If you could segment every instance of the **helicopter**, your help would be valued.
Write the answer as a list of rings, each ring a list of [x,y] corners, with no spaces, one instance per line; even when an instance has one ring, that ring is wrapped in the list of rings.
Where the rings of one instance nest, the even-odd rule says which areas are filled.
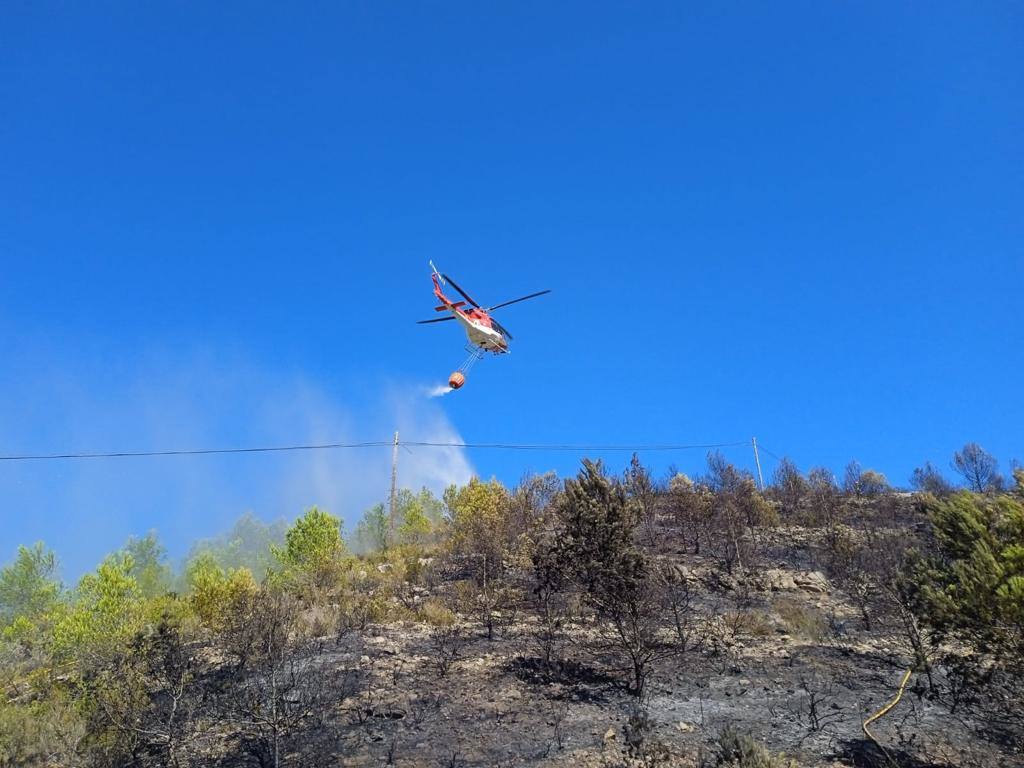
[[[419,325],[456,320],[462,325],[468,340],[466,348],[470,355],[460,368],[451,374],[448,384],[451,389],[458,389],[464,385],[465,377],[472,365],[488,352],[496,355],[509,353],[509,343],[513,337],[491,314],[494,310],[552,292],[544,290],[488,307],[482,307],[473,299],[449,276],[440,272],[430,261],[434,294],[441,304],[434,309],[439,312],[450,312],[449,316],[419,321]],[[465,301],[453,301],[444,294],[442,286],[449,284],[460,294]]]

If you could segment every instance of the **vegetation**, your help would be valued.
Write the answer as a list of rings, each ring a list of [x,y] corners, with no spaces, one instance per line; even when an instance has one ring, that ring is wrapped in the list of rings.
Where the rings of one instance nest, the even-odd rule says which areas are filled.
[[[1020,498],[1019,494],[987,497],[963,491],[943,501],[933,500],[926,503],[934,535],[930,549],[911,558],[909,581],[915,612],[922,623],[932,629],[932,645],[961,682],[957,694],[977,698],[979,692],[998,693],[1010,708],[1002,712],[1024,723],[1024,695],[1018,683],[1024,676],[1024,501]]]
[[[60,582],[58,557],[42,543],[19,547],[0,575],[0,765],[159,766],[323,764],[350,750],[367,750],[389,765],[401,750],[425,749],[421,729],[444,726],[454,703],[443,694],[489,663],[476,706],[507,713],[496,701],[517,685],[547,691],[516,716],[536,717],[537,754],[551,757],[573,741],[568,708],[578,701],[621,701],[622,759],[652,765],[680,760],[724,767],[797,765],[761,743],[771,732],[750,735],[716,719],[691,738],[661,701],[685,679],[704,692],[709,675],[735,681],[737,698],[749,702],[750,653],[786,654],[772,675],[795,675],[766,696],[767,717],[805,731],[777,745],[798,753],[819,738],[855,749],[862,714],[832,687],[851,671],[830,675],[823,666],[836,658],[885,659],[861,684],[880,686],[870,698],[877,707],[892,695],[883,683],[906,664],[918,673],[916,689],[944,729],[963,724],[994,753],[993,764],[1009,764],[1024,726],[1024,523],[1024,469],[1008,489],[990,455],[971,443],[952,459],[966,487],[958,490],[929,462],[913,473],[914,495],[894,491],[882,475],[851,462],[840,485],[824,468],[803,472],[789,460],[780,461],[766,491],[717,452],[708,455],[706,473],[693,479],[674,471],[659,480],[634,456],[621,475],[587,460],[574,477],[528,476],[511,489],[492,479],[449,488],[440,499],[428,491],[399,491],[393,517],[382,504],[365,511],[347,543],[340,518],[313,506],[289,524],[267,525],[247,514],[224,536],[198,543],[176,570],[155,532],[130,540],[70,587]],[[979,764],[927,751],[936,727],[905,719],[895,737],[922,764]],[[474,764],[458,752],[464,744],[434,762]],[[405,656],[394,649],[398,636],[415,649]],[[501,762],[495,753],[477,763]]]
[[[715,768],[796,768],[795,761],[787,760],[785,756],[772,754],[765,746],[749,736],[727,727],[719,735],[715,746],[717,751],[713,760],[709,765]]]

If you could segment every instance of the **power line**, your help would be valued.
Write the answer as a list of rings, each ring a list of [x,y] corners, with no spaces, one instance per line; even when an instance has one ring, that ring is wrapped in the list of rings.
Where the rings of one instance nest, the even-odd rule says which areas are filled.
[[[286,452],[393,447],[394,440],[351,443],[334,443],[276,446],[137,451],[87,452],[40,454],[0,455],[0,461],[32,461],[153,457]],[[399,444],[406,447],[533,451],[616,452],[620,451],[637,452],[655,452],[721,448],[745,445],[746,441],[700,444],[579,445],[569,444],[530,444],[404,441]]]
[[[383,442],[350,443],[344,444],[340,443],[305,445],[203,449],[101,452],[85,452],[79,453],[7,455],[0,456],[0,461],[19,461],[69,459],[88,459],[175,456],[247,453],[261,453],[373,447],[391,445],[391,441]]]
[[[759,443],[758,447],[766,453],[777,461],[782,463],[783,459],[763,445],[763,443]]]
[[[440,447],[476,449],[521,450],[554,451],[593,451],[610,452],[617,451],[642,452],[669,451],[696,449],[708,449],[746,445],[748,441],[706,444],[663,444],[619,445],[600,444],[592,445],[568,444],[531,444],[428,442],[403,442],[402,445],[417,447]]]

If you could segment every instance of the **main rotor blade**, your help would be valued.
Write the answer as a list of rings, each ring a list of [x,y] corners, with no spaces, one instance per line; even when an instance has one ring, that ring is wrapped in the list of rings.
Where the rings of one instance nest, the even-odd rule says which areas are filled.
[[[519,298],[501,303],[487,308],[487,311],[491,311],[512,304],[523,301],[546,294],[552,292],[548,289]]]
[[[417,324],[424,324],[441,322],[453,320],[456,318],[450,315],[445,317],[431,319],[427,320],[417,321]]]
[[[502,326],[499,322],[492,317],[491,320],[492,325],[498,329],[508,340],[513,340],[513,336],[509,333],[507,329]]]
[[[458,284],[447,275],[442,275],[442,277],[454,287],[458,293],[462,295],[472,306],[478,308],[481,306],[476,302],[463,290],[458,285]]]

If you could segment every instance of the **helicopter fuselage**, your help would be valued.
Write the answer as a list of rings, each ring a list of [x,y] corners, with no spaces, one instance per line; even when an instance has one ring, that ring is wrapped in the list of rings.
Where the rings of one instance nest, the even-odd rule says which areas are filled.
[[[487,351],[497,354],[503,354],[509,352],[508,343],[503,334],[495,328],[491,327],[489,317],[480,310],[475,310],[470,313],[453,307],[452,313],[462,326],[470,343]]]

